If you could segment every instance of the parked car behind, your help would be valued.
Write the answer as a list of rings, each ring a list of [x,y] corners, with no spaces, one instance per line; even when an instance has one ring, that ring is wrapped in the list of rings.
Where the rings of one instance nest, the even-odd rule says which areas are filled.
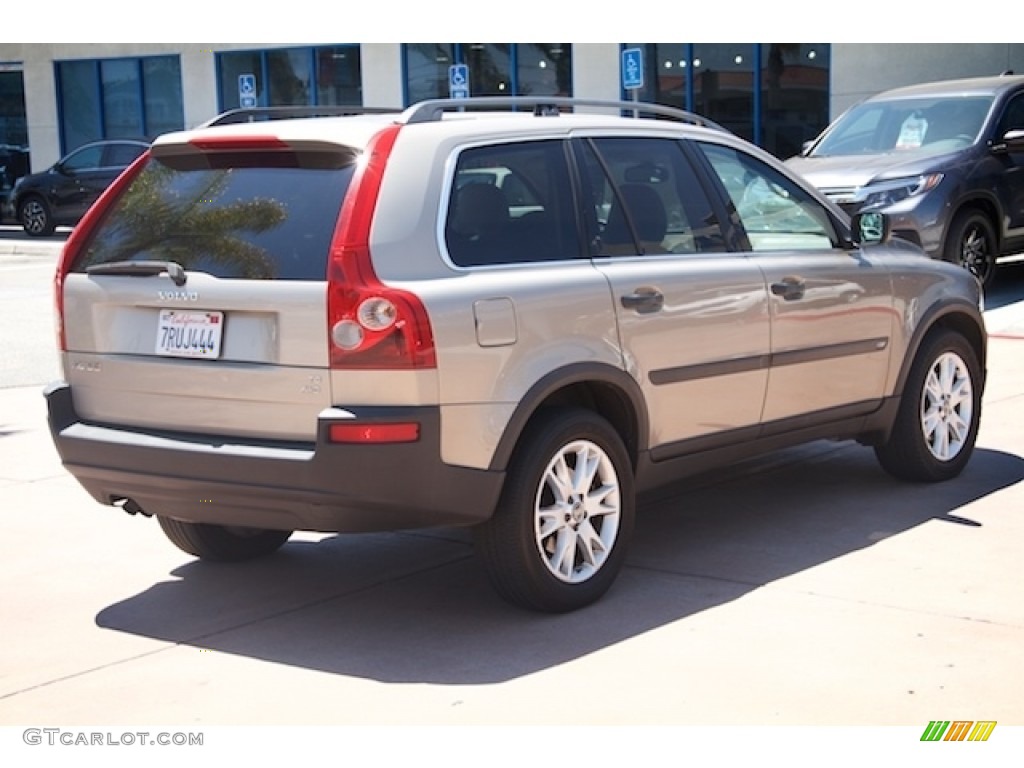
[[[920,245],[930,256],[959,264],[973,271],[986,286],[994,277],[997,257],[1024,250],[1024,76],[1007,75],[936,82],[890,90],[867,99],[841,115],[797,157],[787,161],[788,166],[802,175],[851,214],[863,210],[885,211],[892,220],[894,234]]]
[[[41,236],[52,234],[57,225],[74,226],[114,179],[147,149],[150,144],[141,140],[119,140],[95,141],[77,148],[48,169],[40,173],[24,176],[16,182],[11,194],[11,206],[18,221],[28,235]]]

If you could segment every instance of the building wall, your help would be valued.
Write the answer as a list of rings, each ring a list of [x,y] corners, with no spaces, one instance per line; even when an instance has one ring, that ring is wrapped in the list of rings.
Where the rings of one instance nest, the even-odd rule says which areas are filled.
[[[286,46],[270,43],[223,43],[211,44],[173,43],[81,43],[9,44],[0,44],[0,62],[23,62],[26,108],[33,170],[41,170],[59,159],[60,152],[54,60],[179,54],[183,84],[184,120],[187,128],[212,118],[218,111],[215,51],[267,49]],[[833,44],[831,53],[830,104],[832,117],[866,96],[889,88],[923,81],[997,73],[1009,69],[1024,73],[1024,44],[918,44]],[[362,91],[365,106],[392,107],[403,104],[401,45],[396,43],[366,43],[361,46]],[[573,43],[573,86],[576,96],[605,99],[619,99],[619,45],[614,43]]]
[[[1024,44],[983,43],[973,44],[899,44],[836,44],[832,46],[832,61],[830,91],[830,111],[833,118],[852,105],[867,97],[888,89],[917,83],[965,77],[996,75],[1008,69],[1020,74],[1024,72]]]
[[[572,45],[573,55],[573,93],[580,97],[615,100],[620,98],[620,46],[616,44],[581,43]]]

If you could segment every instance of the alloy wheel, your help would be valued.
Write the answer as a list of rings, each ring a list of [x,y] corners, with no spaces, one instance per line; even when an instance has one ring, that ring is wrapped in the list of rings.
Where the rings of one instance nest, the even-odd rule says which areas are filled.
[[[926,377],[920,403],[920,422],[926,444],[931,455],[941,461],[949,461],[955,458],[965,446],[972,426],[973,408],[973,388],[969,370],[963,359],[953,352],[946,352],[936,359]]]
[[[22,214],[21,218],[24,229],[31,234],[40,234],[46,231],[47,227],[47,213],[45,208],[42,203],[35,199],[31,199],[22,206]]]
[[[969,227],[964,233],[960,245],[960,264],[969,270],[983,283],[987,282],[992,266],[993,259],[992,248],[985,231],[978,225]]]
[[[536,545],[549,572],[563,583],[578,583],[588,580],[601,568],[612,550],[619,529],[621,506],[619,481],[611,457],[600,447],[589,440],[576,440],[565,445],[552,459],[543,473],[536,497],[534,523]]]

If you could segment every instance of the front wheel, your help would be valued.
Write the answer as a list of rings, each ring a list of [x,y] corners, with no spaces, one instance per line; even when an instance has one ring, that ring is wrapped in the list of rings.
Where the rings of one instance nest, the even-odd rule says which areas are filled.
[[[288,531],[194,523],[158,516],[159,525],[169,540],[184,552],[206,560],[226,562],[250,560],[270,554],[280,548],[288,539],[292,532]]]
[[[634,521],[633,469],[621,438],[605,419],[585,409],[565,408],[543,413],[525,432],[510,465],[501,499],[493,517],[475,530],[475,543],[493,587],[503,598],[525,608],[548,612],[568,612],[597,601],[610,587],[623,564]]]
[[[911,369],[889,441],[874,449],[883,468],[898,479],[933,482],[950,479],[960,474],[972,454],[980,422],[981,406],[981,375],[977,355],[962,335],[949,330],[941,331],[926,339]]]
[[[980,212],[967,210],[960,213],[954,218],[948,233],[944,256],[946,260],[970,270],[986,288],[990,285],[995,275],[998,250],[994,228],[987,216]]]

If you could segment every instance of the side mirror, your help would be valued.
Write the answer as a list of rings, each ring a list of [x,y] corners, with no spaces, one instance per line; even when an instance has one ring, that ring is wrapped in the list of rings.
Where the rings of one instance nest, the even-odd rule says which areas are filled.
[[[801,146],[800,157],[806,157],[809,151],[814,143],[814,139],[803,142]]]
[[[891,221],[886,214],[879,212],[861,212],[854,215],[851,222],[851,235],[854,247],[883,244],[889,240],[891,233]]]
[[[1006,132],[1002,138],[1000,143],[1009,151],[1014,152],[1024,151],[1024,130],[1018,129],[1014,129]]]

